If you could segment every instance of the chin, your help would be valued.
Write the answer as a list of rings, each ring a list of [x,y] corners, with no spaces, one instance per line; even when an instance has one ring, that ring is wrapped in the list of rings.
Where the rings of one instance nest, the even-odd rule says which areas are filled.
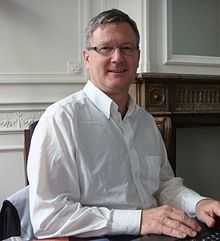
[[[109,88],[110,89],[115,92],[115,91],[117,92],[123,90],[128,89],[130,85],[130,82],[129,81],[125,81],[121,80],[122,81],[118,80],[117,81],[113,80],[115,81],[111,81],[108,86]]]
[[[119,77],[109,78],[109,82],[112,83],[117,84],[121,85],[119,84],[124,84],[129,82],[128,78],[123,77],[121,76],[117,76]]]
[[[128,78],[128,76],[124,74],[114,74],[110,76],[109,75],[109,79],[111,82],[115,82],[116,83],[118,82],[121,83],[119,82],[128,83],[130,78]]]

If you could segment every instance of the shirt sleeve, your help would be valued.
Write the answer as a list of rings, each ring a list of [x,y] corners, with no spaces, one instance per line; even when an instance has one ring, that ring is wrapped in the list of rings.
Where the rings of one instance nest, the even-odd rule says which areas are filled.
[[[28,162],[28,176],[30,184],[30,215],[33,228],[36,237],[40,239],[46,238],[66,236],[90,237],[95,236],[123,234],[138,234],[140,226],[141,210],[125,210],[109,209],[105,207],[89,206],[80,204],[80,184],[76,161],[77,163],[74,142],[74,136],[72,121],[67,120],[68,116],[61,116],[57,118],[52,117],[48,114],[44,114],[40,120],[35,130],[32,140]]]
[[[183,179],[179,177],[175,177],[173,173],[172,169],[167,157],[167,154],[165,146],[161,136],[161,156],[162,158],[160,176],[160,187],[158,192],[157,193],[158,200],[160,205],[165,204],[169,204],[181,209],[182,209],[190,216],[195,216],[196,214],[196,204],[201,200],[205,198],[205,197],[200,196],[199,194],[183,185]]]

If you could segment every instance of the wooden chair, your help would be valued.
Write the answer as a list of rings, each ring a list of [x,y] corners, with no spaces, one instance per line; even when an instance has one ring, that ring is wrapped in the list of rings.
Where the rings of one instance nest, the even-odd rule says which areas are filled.
[[[159,114],[154,116],[156,124],[157,124],[158,128],[160,131],[165,144],[166,149],[167,151],[168,159],[174,172],[175,175],[176,171],[176,165],[175,158],[174,143],[171,141],[175,139],[174,136],[174,132],[172,126],[172,121],[170,116],[169,115],[165,116],[163,113],[163,115],[159,115]]]
[[[32,136],[35,128],[38,122],[39,121],[36,121],[34,122],[30,125],[28,129],[24,129],[24,160],[25,176],[25,184],[27,185],[29,184],[27,174],[27,170],[26,172],[28,157],[31,141]]]

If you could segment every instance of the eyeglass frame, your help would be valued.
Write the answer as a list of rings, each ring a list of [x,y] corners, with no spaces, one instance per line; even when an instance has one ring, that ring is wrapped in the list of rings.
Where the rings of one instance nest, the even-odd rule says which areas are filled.
[[[119,49],[120,53],[122,53],[124,55],[128,56],[132,56],[136,50],[139,50],[139,47],[138,46],[134,47],[124,46],[91,46],[93,47],[88,47],[86,48],[88,51],[93,50],[99,54],[106,57],[109,57],[116,51],[114,50]],[[102,54],[101,49],[109,49],[109,53],[103,53]],[[124,52],[125,51],[128,50],[132,52],[130,53],[129,54]]]

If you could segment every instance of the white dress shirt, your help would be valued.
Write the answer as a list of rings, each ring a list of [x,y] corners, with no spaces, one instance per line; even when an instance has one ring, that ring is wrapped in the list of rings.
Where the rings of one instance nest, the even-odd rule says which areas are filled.
[[[166,150],[159,131],[152,116],[139,106],[138,107],[130,97],[128,110],[123,120],[118,110],[118,106],[107,96],[89,81],[82,90],[50,106],[42,116],[35,130],[32,140],[28,162],[28,176],[30,183],[30,215],[35,235],[39,238],[45,238],[75,235],[81,237],[123,234],[138,234],[140,227],[141,209],[155,207],[162,204],[168,203],[184,209],[189,214],[194,214],[196,203],[203,197],[182,185],[182,179],[174,177],[167,158]]]

